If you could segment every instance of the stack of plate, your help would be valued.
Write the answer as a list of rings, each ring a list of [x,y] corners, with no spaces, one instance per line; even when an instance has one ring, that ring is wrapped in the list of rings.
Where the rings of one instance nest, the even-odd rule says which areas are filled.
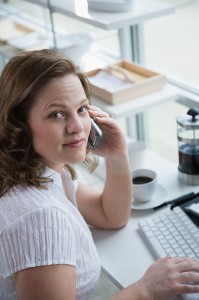
[[[33,33],[28,33],[15,38],[9,39],[8,44],[17,49],[24,50],[35,50],[45,48],[49,47],[48,46],[48,37],[38,32],[31,32]]]
[[[122,12],[131,10],[133,8],[133,4],[134,0],[87,0],[88,2],[88,7],[91,8],[102,11],[113,12]]]
[[[80,63],[82,56],[86,54],[89,51],[92,40],[93,40],[90,34],[84,33],[74,33],[72,34],[65,34],[67,35],[56,34],[56,48],[67,56],[76,63]],[[35,50],[45,48],[54,48],[54,45],[52,33],[48,35],[45,35],[38,32],[32,32],[34,33],[25,34],[22,36],[9,40],[9,44],[14,47],[18,49],[29,50]]]

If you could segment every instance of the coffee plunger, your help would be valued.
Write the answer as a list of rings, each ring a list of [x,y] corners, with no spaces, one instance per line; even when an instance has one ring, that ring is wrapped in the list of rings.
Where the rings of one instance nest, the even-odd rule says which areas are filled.
[[[178,174],[178,178],[185,183],[191,185],[199,185],[199,109],[195,108],[188,109],[187,115],[177,117],[177,127],[178,149],[179,157]]]

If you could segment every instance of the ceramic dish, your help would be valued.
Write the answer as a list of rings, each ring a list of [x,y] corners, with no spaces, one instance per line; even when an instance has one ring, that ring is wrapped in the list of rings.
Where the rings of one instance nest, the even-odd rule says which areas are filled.
[[[47,42],[47,38],[43,35],[38,33],[39,32],[34,32],[32,33],[24,34],[24,35],[11,39],[8,42],[10,45],[16,48],[21,50],[31,48],[35,46],[43,45],[44,42]]]
[[[62,52],[71,59],[76,62],[76,65],[78,63],[82,56],[89,52],[90,46],[92,42],[92,37],[90,34],[84,33],[74,33],[69,35],[61,36],[61,35],[57,37],[56,41],[57,45],[56,46],[58,50]],[[53,49],[53,40],[52,39],[50,45]]]
[[[142,203],[138,202],[135,201],[137,200],[133,200],[132,205],[132,209],[139,210],[151,209],[158,205],[162,204],[165,200],[166,201],[167,196],[167,192],[164,187],[158,184],[155,192],[152,198],[149,202]]]

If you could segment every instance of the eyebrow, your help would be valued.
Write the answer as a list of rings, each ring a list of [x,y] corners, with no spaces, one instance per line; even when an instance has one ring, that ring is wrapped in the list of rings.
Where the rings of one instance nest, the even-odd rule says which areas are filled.
[[[47,105],[45,105],[44,109],[47,110],[50,108],[55,107],[66,108],[66,105],[59,103],[51,103],[48,107],[48,103]],[[86,98],[82,100],[78,103],[78,106],[80,106],[87,103],[88,104],[89,104],[89,100]]]

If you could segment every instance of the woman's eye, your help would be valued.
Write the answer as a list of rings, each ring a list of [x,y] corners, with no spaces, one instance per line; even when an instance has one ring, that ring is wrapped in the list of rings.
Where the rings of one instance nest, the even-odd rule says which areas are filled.
[[[86,113],[88,110],[88,106],[86,105],[81,107],[80,107],[78,111],[78,112],[82,113]]]
[[[65,117],[63,112],[59,112],[61,111],[57,112],[54,112],[50,114],[50,118],[54,119],[58,119],[63,118]]]

